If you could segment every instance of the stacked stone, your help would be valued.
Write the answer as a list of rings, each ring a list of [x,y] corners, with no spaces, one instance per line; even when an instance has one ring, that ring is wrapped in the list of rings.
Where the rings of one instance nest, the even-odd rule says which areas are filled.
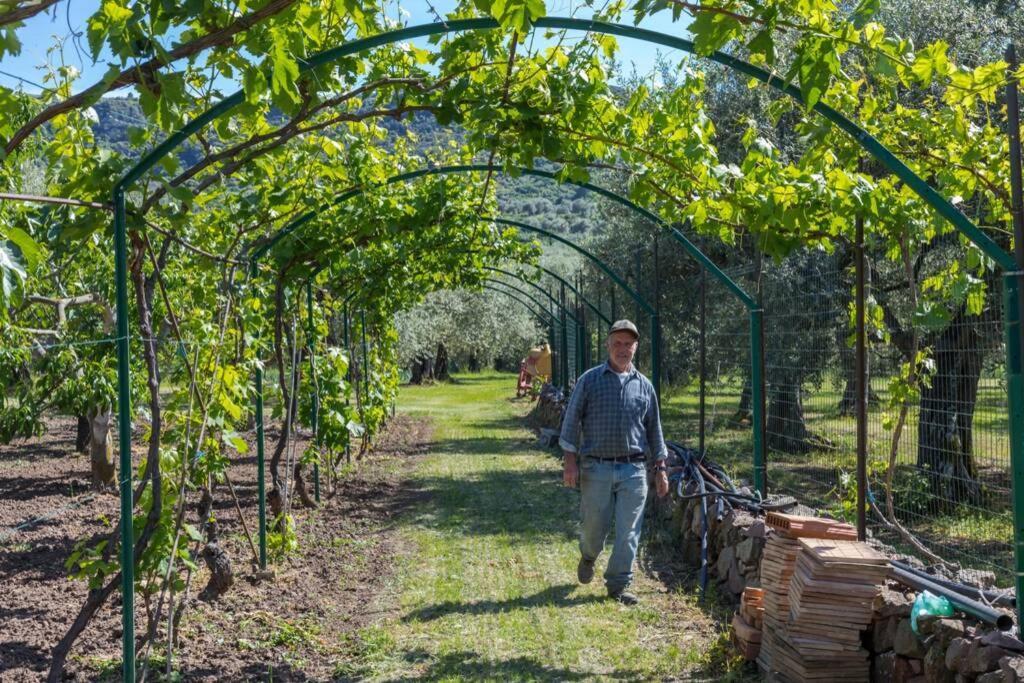
[[[971,681],[977,683],[1024,683],[1024,642],[970,619],[947,617],[926,616],[918,619],[919,635],[914,633],[910,621],[911,608],[916,594],[894,582],[890,583],[875,600],[872,628],[866,641],[872,654],[871,680],[899,683],[954,683]]]

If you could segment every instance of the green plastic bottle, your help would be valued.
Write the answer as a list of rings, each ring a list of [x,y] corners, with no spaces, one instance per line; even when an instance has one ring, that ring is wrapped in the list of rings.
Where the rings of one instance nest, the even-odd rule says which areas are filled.
[[[920,635],[918,628],[918,617],[931,615],[940,616],[950,616],[955,612],[952,604],[945,596],[938,596],[927,590],[918,594],[913,604],[911,614],[911,625],[914,633]]]

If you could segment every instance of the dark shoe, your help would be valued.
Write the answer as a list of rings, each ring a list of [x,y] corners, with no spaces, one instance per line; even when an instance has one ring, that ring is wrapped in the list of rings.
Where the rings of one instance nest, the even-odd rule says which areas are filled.
[[[609,597],[618,602],[624,605],[630,606],[638,604],[638,599],[636,595],[624,589],[617,591],[609,591]]]
[[[581,558],[577,568],[577,577],[580,584],[588,584],[592,581],[594,574],[594,561],[589,561],[584,558]]]

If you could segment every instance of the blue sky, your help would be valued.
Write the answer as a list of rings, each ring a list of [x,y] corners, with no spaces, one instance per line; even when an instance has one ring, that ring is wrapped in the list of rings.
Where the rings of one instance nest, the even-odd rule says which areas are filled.
[[[9,87],[21,85],[29,92],[38,92],[39,88],[31,84],[41,82],[44,72],[38,68],[47,62],[47,49],[54,44],[54,35],[65,39],[64,61],[78,68],[83,74],[79,82],[83,87],[98,80],[106,72],[109,55],[101,55],[97,63],[93,64],[87,48],[84,32],[87,19],[99,7],[99,0],[65,0],[57,5],[56,17],[52,11],[32,18],[18,32],[23,51],[17,56],[4,55],[0,65],[0,84]],[[627,73],[633,64],[641,74],[650,71],[655,62],[657,52],[652,46],[636,41],[621,39],[619,59]],[[411,24],[428,23],[435,20],[427,0],[407,0],[401,3],[405,22]],[[592,13],[577,0],[548,0],[547,5],[549,15],[589,17]],[[642,27],[682,36],[686,36],[685,21],[673,25],[668,19],[669,13],[665,12],[642,23]],[[452,0],[430,0],[433,7],[443,15],[456,5]],[[675,61],[681,58],[683,54],[663,51]],[[390,15],[397,18],[399,4],[393,3]],[[72,29],[83,34],[77,41],[71,39]]]

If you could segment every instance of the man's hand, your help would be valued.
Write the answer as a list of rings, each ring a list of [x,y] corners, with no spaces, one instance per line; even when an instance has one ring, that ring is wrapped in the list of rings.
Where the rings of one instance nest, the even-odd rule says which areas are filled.
[[[569,488],[576,488],[579,482],[579,472],[576,458],[576,454],[565,451],[563,451],[563,485]]]
[[[667,495],[669,490],[669,484],[666,470],[658,470],[655,474],[655,486],[657,495],[659,498]]]

